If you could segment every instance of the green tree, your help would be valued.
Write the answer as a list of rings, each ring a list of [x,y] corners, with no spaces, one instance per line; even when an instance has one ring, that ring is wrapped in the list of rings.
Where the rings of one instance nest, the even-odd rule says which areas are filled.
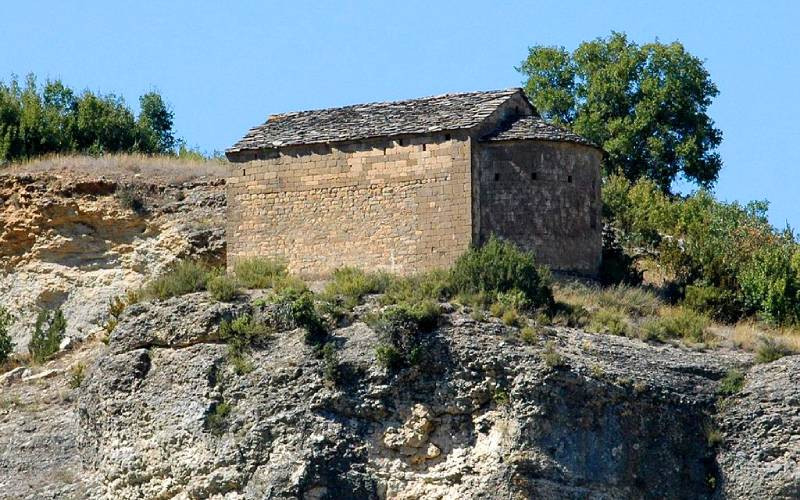
[[[723,137],[706,112],[718,90],[700,59],[688,53],[679,42],[664,44],[657,41],[640,46],[628,40],[625,34],[613,32],[610,36],[582,43],[572,54],[562,47],[533,46],[517,70],[526,76],[525,89],[531,100],[543,117],[565,125],[602,146],[606,154],[604,169],[606,173],[621,172],[632,181],[646,176],[656,182],[662,191],[669,192],[672,182],[679,175],[704,187],[710,187],[715,182],[722,164],[716,149]]]
[[[172,130],[173,124],[173,113],[158,92],[150,92],[140,97],[140,112],[137,123],[140,143],[139,148],[142,152],[167,154],[175,151],[176,141]]]

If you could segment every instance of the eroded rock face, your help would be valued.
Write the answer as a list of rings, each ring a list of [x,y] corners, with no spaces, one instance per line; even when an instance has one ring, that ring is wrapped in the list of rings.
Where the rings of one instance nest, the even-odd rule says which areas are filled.
[[[221,180],[213,177],[182,184],[169,184],[140,179],[121,182],[102,177],[78,177],[37,174],[0,174],[0,306],[4,306],[18,318],[10,330],[18,351],[26,351],[38,309],[61,307],[67,320],[67,338],[82,340],[99,331],[107,318],[109,301],[131,289],[137,289],[148,277],[159,273],[179,258],[197,256],[224,259],[225,248],[223,222],[225,206],[224,187]],[[131,187],[144,201],[144,208],[138,213],[122,205],[115,193],[122,185]]]
[[[794,358],[753,370],[739,405],[732,405],[720,416],[714,416],[718,381],[732,367],[747,368],[748,354],[695,351],[566,329],[554,330],[533,346],[519,342],[513,330],[494,323],[476,323],[457,312],[450,314],[427,340],[425,363],[392,375],[377,365],[374,350],[379,336],[361,321],[332,332],[342,375],[337,383],[323,378],[323,361],[303,340],[303,330],[283,331],[251,353],[252,372],[237,375],[225,345],[213,336],[214,319],[254,311],[248,302],[226,305],[210,302],[205,294],[193,294],[158,305],[146,304],[126,315],[82,388],[79,410],[85,467],[100,477],[99,484],[108,498],[622,498],[752,498],[757,488],[790,498],[796,487],[796,396],[779,380],[799,371]],[[751,446],[766,455],[775,450],[781,473],[753,462],[744,451]],[[726,440],[719,451],[708,446],[707,431],[718,419]],[[755,430],[763,428],[773,437],[764,442]],[[561,364],[542,353],[557,351]]]
[[[721,469],[725,472],[719,498],[752,498],[795,499],[800,498],[800,356],[790,356],[768,364],[755,366],[749,372],[743,389],[736,399],[722,406],[718,421],[725,440],[718,457]]]

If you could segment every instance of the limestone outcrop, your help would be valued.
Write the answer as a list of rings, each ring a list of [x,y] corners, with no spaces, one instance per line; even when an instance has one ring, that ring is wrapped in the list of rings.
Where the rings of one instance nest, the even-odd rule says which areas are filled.
[[[161,272],[178,258],[203,255],[215,259],[224,259],[225,249],[223,223],[225,201],[223,180],[216,176],[206,176],[181,183],[139,176],[109,176],[41,173],[0,173],[0,306],[4,306],[18,318],[10,330],[18,351],[25,351],[39,309],[62,308],[67,320],[66,336],[73,340],[83,340],[100,330],[107,317],[110,300],[140,286],[146,278]]]

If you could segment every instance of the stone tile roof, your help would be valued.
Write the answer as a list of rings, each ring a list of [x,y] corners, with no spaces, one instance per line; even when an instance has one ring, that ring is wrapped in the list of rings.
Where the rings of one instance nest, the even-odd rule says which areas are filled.
[[[522,89],[515,88],[503,90],[449,94],[409,100],[363,104],[336,108],[271,115],[265,124],[253,128],[227,152],[295,145],[334,142],[404,134],[415,134],[472,128],[484,120],[500,105],[516,93],[521,93]]]
[[[570,142],[596,147],[598,146],[584,137],[574,133],[567,129],[547,122],[540,117],[530,116],[523,116],[500,127],[496,130],[485,136],[480,139],[482,141],[498,141],[531,139]]]

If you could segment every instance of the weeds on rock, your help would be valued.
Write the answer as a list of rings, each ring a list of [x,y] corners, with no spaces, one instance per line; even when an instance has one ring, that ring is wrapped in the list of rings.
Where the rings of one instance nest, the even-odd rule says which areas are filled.
[[[735,369],[730,369],[725,375],[720,382],[719,393],[724,396],[731,396],[741,391],[743,387],[745,378],[743,373],[739,370]]]
[[[758,363],[768,363],[779,359],[792,353],[787,347],[778,340],[768,337],[762,337],[757,348],[755,360]]]
[[[119,185],[115,191],[115,196],[122,206],[127,209],[131,210],[137,214],[142,215],[146,212],[142,190],[132,185]]]
[[[261,289],[274,288],[276,283],[284,279],[289,275],[285,264],[279,261],[265,258],[255,257],[237,260],[234,265],[234,273],[236,278],[241,285],[248,289]]]
[[[341,379],[341,371],[339,363],[339,358],[335,346],[332,342],[328,342],[322,347],[323,369],[323,375],[325,379],[336,384],[340,383]]]
[[[145,298],[152,298],[163,300],[173,297],[206,290],[210,279],[220,275],[222,271],[218,268],[214,268],[202,262],[193,260],[183,260],[174,265],[165,273],[148,283],[141,292]]]
[[[535,328],[531,326],[525,326],[520,332],[520,339],[527,344],[533,344],[537,343],[540,337],[539,331]]]
[[[392,372],[404,367],[420,364],[425,358],[425,348],[421,338],[422,333],[427,332],[435,328],[440,312],[437,304],[429,302],[418,304],[400,304],[387,307],[374,321],[372,327],[386,339],[376,349],[376,356],[379,364]]]
[[[28,347],[32,360],[36,363],[41,363],[51,358],[54,354],[58,352],[60,344],[63,339],[66,328],[66,321],[60,308],[58,308],[53,311],[41,310],[38,315],[33,333]]]
[[[239,292],[238,282],[234,278],[227,275],[212,276],[208,281],[207,286],[208,291],[215,300],[223,302],[231,302],[238,296]]]
[[[228,359],[231,363],[236,374],[241,375],[251,372],[253,368],[252,364],[247,357],[247,353],[253,344],[259,344],[269,337],[274,332],[269,326],[256,320],[252,316],[245,314],[230,320],[223,320],[219,326],[219,337],[228,344]]]
[[[565,366],[565,361],[563,357],[557,351],[555,342],[550,341],[545,344],[545,348],[541,355],[543,360],[548,367],[552,369],[556,369]]]
[[[712,341],[713,336],[708,329],[710,321],[705,315],[686,308],[678,308],[669,311],[663,316],[646,320],[642,326],[642,337],[647,340],[654,339],[663,341],[671,339],[680,339],[696,343]]]
[[[72,389],[76,389],[80,386],[84,379],[86,374],[86,366],[83,362],[79,362],[72,366],[70,370],[67,378],[68,386]]]
[[[392,277],[386,273],[368,273],[360,269],[352,267],[343,267],[335,270],[330,280],[326,285],[321,295],[324,300],[340,302],[345,308],[350,310],[359,305],[365,296],[370,294],[383,293],[387,288],[388,284]]]
[[[304,339],[307,345],[320,346],[327,340],[328,330],[324,320],[316,309],[312,293],[308,290],[300,291],[293,289],[286,289],[277,298],[277,302],[285,314],[284,322],[293,324],[306,330]]]
[[[598,333],[609,334],[623,336],[628,334],[629,328],[624,314],[616,310],[610,309],[600,309],[592,315],[588,327],[590,331]]]
[[[8,329],[13,323],[15,319],[4,307],[0,306],[0,367],[6,363],[14,349],[15,345],[10,336]]]
[[[222,401],[224,402],[215,403],[207,414],[205,419],[206,429],[215,435],[221,435],[226,431],[230,415],[232,411],[232,407],[229,403]]]

